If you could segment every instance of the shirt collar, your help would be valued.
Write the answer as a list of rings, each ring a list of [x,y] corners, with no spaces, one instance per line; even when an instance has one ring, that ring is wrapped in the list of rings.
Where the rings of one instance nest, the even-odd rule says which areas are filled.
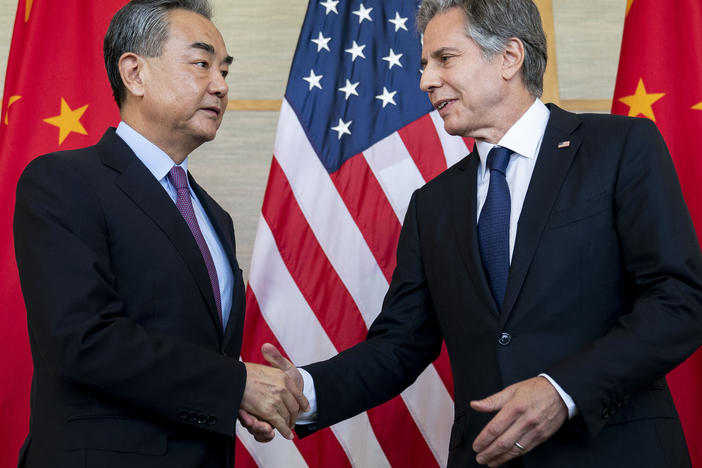
[[[535,158],[545,131],[550,116],[550,112],[540,99],[536,98],[534,102],[529,108],[505,134],[500,140],[497,145],[507,148],[515,153],[527,158]],[[488,153],[496,145],[483,141],[476,141],[476,145],[480,161],[480,173],[483,174]]]
[[[123,121],[117,127],[116,132],[132,150],[140,161],[142,162],[158,181],[161,181],[175,165],[174,161],[163,151]],[[187,157],[180,165],[187,173]]]

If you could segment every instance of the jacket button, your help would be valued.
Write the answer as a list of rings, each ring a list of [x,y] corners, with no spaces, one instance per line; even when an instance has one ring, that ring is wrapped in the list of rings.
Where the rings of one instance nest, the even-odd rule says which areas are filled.
[[[200,424],[204,424],[207,420],[207,416],[203,414],[200,414],[197,419],[197,423]]]
[[[610,415],[610,410],[606,408],[604,408],[601,414],[603,419],[608,419]]]
[[[211,417],[207,418],[206,424],[210,426],[214,426],[217,422],[217,418],[213,416],[209,416]]]
[[[194,423],[197,421],[197,417],[198,417],[197,413],[190,411],[188,414],[188,419],[189,421]]]
[[[500,334],[498,341],[499,345],[505,346],[509,345],[511,341],[511,335],[508,333],[504,332]]]
[[[184,409],[182,409],[178,411],[178,418],[182,420],[187,420],[188,416],[188,411]]]

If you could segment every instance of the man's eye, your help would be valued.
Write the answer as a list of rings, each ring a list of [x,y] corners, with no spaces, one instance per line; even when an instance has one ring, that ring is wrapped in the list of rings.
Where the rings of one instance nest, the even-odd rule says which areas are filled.
[[[197,66],[203,68],[208,68],[208,62],[204,61],[199,61],[195,63],[196,65]]]
[[[230,71],[224,70],[222,72],[221,70],[222,77],[225,78],[228,76],[229,72]]]

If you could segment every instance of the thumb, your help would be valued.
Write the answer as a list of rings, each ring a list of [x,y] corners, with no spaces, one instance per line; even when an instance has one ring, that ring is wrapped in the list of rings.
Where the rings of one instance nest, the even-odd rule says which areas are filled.
[[[266,361],[272,366],[284,371],[294,367],[290,361],[285,358],[275,346],[269,343],[265,343],[261,349],[262,354]]]
[[[480,400],[474,400],[470,402],[471,408],[479,412],[485,413],[496,412],[498,411],[509,401],[511,393],[511,389],[508,387],[499,392]]]

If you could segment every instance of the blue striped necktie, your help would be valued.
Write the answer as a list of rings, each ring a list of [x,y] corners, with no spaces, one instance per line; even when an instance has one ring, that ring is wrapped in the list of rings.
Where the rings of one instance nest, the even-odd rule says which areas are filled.
[[[487,166],[490,170],[490,181],[487,196],[480,215],[478,225],[478,238],[481,258],[493,296],[501,309],[504,299],[509,271],[509,241],[510,207],[511,203],[509,189],[506,179],[506,170],[512,151],[495,145],[489,153],[487,159]]]

